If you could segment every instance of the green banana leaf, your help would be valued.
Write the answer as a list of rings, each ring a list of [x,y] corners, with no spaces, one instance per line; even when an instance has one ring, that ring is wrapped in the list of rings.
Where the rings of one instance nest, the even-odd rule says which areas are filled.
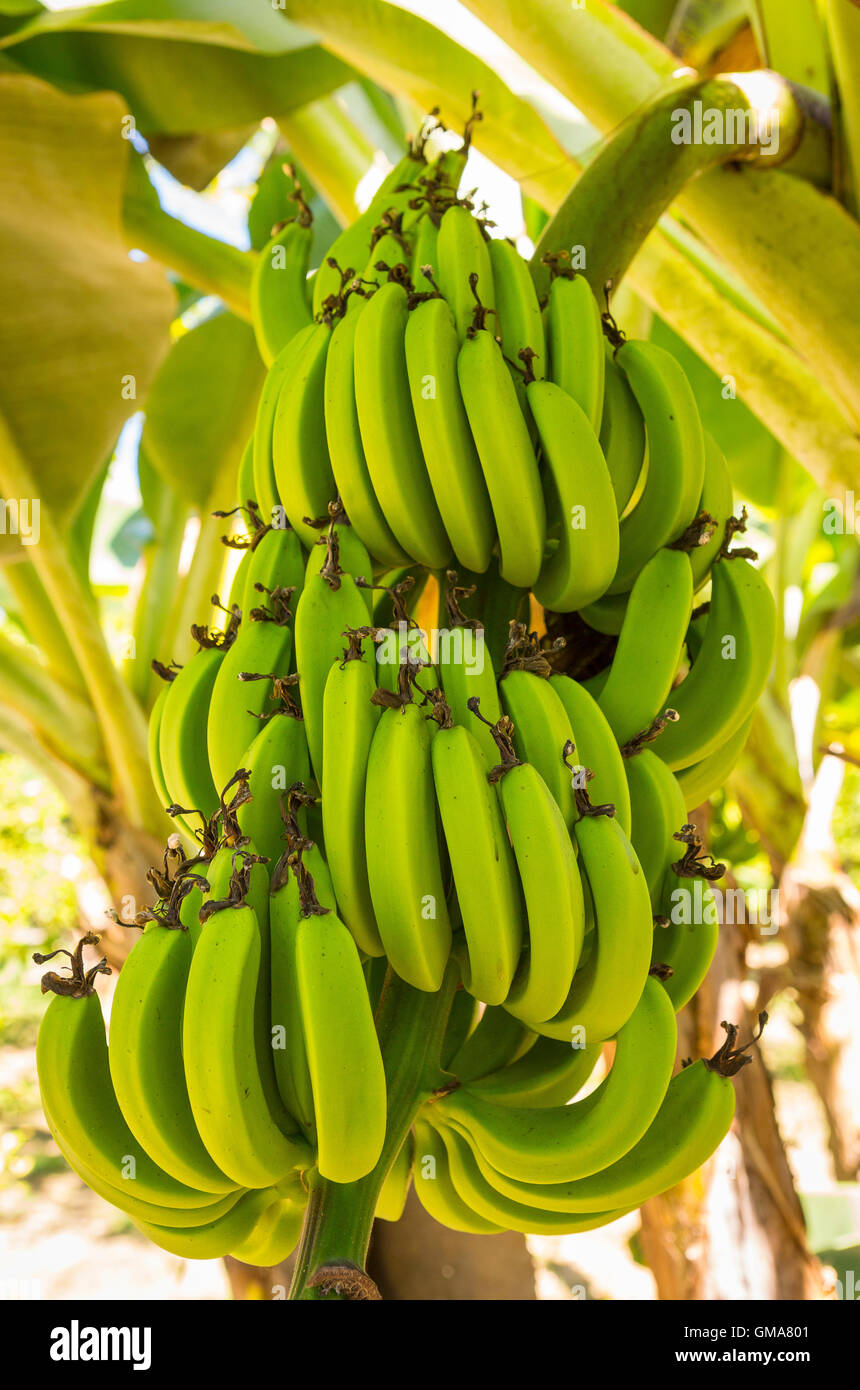
[[[39,499],[63,528],[77,511],[112,450],[123,423],[140,405],[167,347],[174,297],[159,267],[130,261],[120,219],[130,145],[119,137],[124,105],[112,92],[71,97],[28,75],[0,75],[0,183],[9,193],[0,206],[0,299],[5,307],[0,338],[0,408],[38,490]]]
[[[250,4],[245,0],[117,0],[111,4],[54,12],[43,10],[7,31],[0,41],[6,57],[26,70],[73,90],[115,90],[122,94],[143,133],[185,134],[234,126],[292,110],[342,85],[352,74],[346,65],[268,4]]]
[[[231,507],[234,499],[235,478],[242,452],[253,427],[258,397],[264,374],[252,328],[227,311],[218,313],[178,338],[154,382],[147,402],[141,449],[162,478],[188,504],[201,513],[211,506]]]

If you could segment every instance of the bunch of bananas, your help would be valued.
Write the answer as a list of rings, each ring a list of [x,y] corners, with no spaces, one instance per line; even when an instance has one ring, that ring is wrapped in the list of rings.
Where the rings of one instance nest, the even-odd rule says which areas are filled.
[[[527,264],[458,193],[464,150],[428,162],[420,139],[310,278],[310,217],[303,202],[258,260],[253,315],[269,370],[237,485],[249,531],[219,630],[193,629],[200,651],[179,671],[170,665],[150,722],[153,777],[193,854],[176,834],[150,878],[157,895],[114,991],[108,1044],[94,984],[105,965],[85,966],[80,942],[67,973],[43,977],[52,999],[39,1034],[38,1067],[47,1120],[70,1165],[159,1245],[178,1254],[277,1263],[298,1241],[307,1200],[321,1182],[370,1191],[377,1216],[398,1220],[410,1183],[431,1215],[459,1231],[575,1232],[607,1223],[694,1171],[723,1139],[734,1113],[733,1074],[749,1059],[732,1026],[720,1051],[675,1073],[676,1015],[701,984],[717,945],[709,882],[720,875],[688,821],[688,811],[720,785],[741,749],[771,662],[775,624],[770,593],[746,551],[729,549],[737,529],[726,462],[702,429],[693,393],[677,361],[650,342],[626,341],[563,254],[552,257],[548,302],[538,303]],[[398,1049],[379,1021],[397,990],[445,1000],[435,1049],[405,1100]],[[699,904],[693,915],[674,911],[685,896]],[[417,615],[439,622],[428,642]]]

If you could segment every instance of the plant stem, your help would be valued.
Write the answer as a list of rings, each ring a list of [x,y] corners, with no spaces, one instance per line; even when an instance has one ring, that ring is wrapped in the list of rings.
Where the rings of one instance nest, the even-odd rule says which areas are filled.
[[[377,1013],[377,1025],[385,1068],[388,1098],[388,1118],[385,1142],[378,1162],[370,1173],[352,1184],[337,1184],[316,1174],[311,1181],[310,1197],[290,1295],[290,1300],[315,1300],[327,1296],[308,1282],[321,1265],[348,1261],[363,1270],[379,1194],[388,1172],[404,1142],[419,1109],[441,1079],[440,1049],[459,977],[457,965],[451,961],[441,988],[436,994],[416,990],[388,971]]]

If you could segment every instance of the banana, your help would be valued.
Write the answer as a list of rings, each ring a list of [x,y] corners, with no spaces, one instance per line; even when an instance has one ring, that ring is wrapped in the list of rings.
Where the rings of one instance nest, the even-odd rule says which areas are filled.
[[[406,154],[386,176],[365,211],[334,240],[314,279],[312,307],[315,315],[320,312],[329,296],[341,294],[344,272],[350,269],[356,275],[366,263],[370,250],[373,231],[385,209],[404,210],[414,195],[417,180],[427,167],[426,159],[420,150]],[[405,186],[407,191],[396,192]]]
[[[277,493],[292,527],[306,547],[310,548],[318,538],[306,519],[324,515],[336,492],[326,438],[324,407],[324,389],[326,362],[332,331],[327,321],[315,325],[304,344],[299,347],[281,387],[275,412],[272,431],[272,459]]]
[[[692,610],[693,582],[690,558],[684,551],[662,548],[648,560],[633,584],[609,674],[597,701],[619,745],[623,745],[644,729],[665,709],[681,660],[685,638]]]
[[[373,652],[365,651],[363,632],[346,630],[348,645],[341,661],[332,663],[324,688],[322,758],[332,790],[324,789],[322,800],[323,835],[330,874],[340,911],[360,950],[373,958],[384,954],[371,898],[365,852],[364,807],[369,753],[381,709],[371,700],[377,685]]]
[[[458,1133],[447,1126],[439,1130],[447,1153],[450,1177],[455,1191],[465,1205],[486,1220],[496,1222],[501,1229],[520,1231],[525,1234],[548,1235],[569,1234],[589,1230],[607,1224],[625,1214],[630,1208],[580,1215],[550,1212],[515,1201],[503,1195],[486,1180],[479,1168],[468,1142]]]
[[[702,845],[692,826],[685,825],[674,835],[675,851],[667,856],[668,860],[657,922],[654,933],[652,959],[655,965],[668,966],[671,974],[659,974],[677,1013],[690,1000],[705,978],[717,948],[719,932],[719,916],[709,880],[723,875],[724,865],[705,865],[702,855]],[[688,845],[682,858],[677,857],[677,840]]]
[[[193,946],[186,930],[154,922],[148,926],[124,963],[112,1000],[109,1047],[110,1073],[119,1106],[136,1140],[167,1173],[186,1185],[219,1194],[233,1191],[237,1185],[220,1171],[205,1148],[194,1121],[182,1066],[177,1064],[181,1054],[183,1008]]]
[[[675,777],[653,749],[645,747],[636,754],[625,759],[625,768],[630,797],[632,824],[631,841],[647,883],[653,913],[660,912],[666,869],[672,851],[677,848],[672,836],[686,821],[686,812],[683,796]]]
[[[524,893],[529,940],[512,987],[503,1007],[531,1027],[553,1016],[566,1000],[583,943],[585,914],[582,885],[569,832],[552,792],[534,765],[518,761],[511,739],[512,725],[510,718],[500,720],[492,729],[502,761],[489,777],[496,782]],[[531,673],[513,672],[538,681]]]
[[[705,474],[698,512],[708,515],[715,524],[711,537],[690,552],[694,591],[699,589],[706,581],[721,550],[726,524],[733,514],[733,488],[731,476],[724,456],[712,435],[705,432]]]
[[[240,605],[245,617],[256,607],[266,603],[268,595],[275,589],[291,590],[294,605],[304,584],[306,564],[300,541],[294,531],[289,527],[271,525],[253,544]]]
[[[478,743],[468,729],[454,724],[451,711],[438,691],[432,714],[439,726],[430,746],[435,791],[466,940],[466,955],[461,976],[466,990],[489,1005],[498,1005],[507,999],[515,973],[523,938],[524,917],[516,866],[497,799],[487,781],[486,765]]]
[[[676,776],[687,810],[691,810],[708,800],[713,793],[723,787],[740,756],[746,743],[754,718],[754,710],[730,737],[712,753],[700,761],[678,770]]]
[[[527,402],[539,434],[545,466],[545,486],[549,519],[558,523],[557,546],[543,563],[533,590],[543,607],[558,612],[574,611],[600,597],[611,583],[618,561],[618,525],[615,497],[605,459],[589,419],[576,400],[561,387],[549,381],[533,381],[526,386]]]
[[[319,1174],[336,1183],[352,1183],[369,1173],[380,1157],[386,1133],[387,1103],[385,1071],[358,951],[350,932],[334,911],[321,906],[305,882],[300,881],[300,917],[296,933],[295,952],[297,993],[313,1094]]]
[[[271,677],[287,679],[293,644],[293,635],[286,591],[276,590],[269,596],[268,606],[252,610],[244,619],[237,637],[219,666],[209,705],[207,724],[207,745],[210,768],[216,788],[224,787],[240,766],[241,757],[259,731],[260,717],[272,713]]]
[[[652,939],[652,914],[646,879],[629,840],[613,816],[598,813],[598,807],[588,808],[588,795],[583,789],[576,792],[582,813],[573,830],[579,850],[578,862],[593,900],[595,929],[589,955],[581,964],[566,1001],[555,1018],[531,1025],[542,1035],[568,1041],[578,1036],[590,1044],[613,1037],[634,1013],[649,971]]]
[[[205,1206],[191,1209],[160,1206],[140,1200],[129,1192],[110,1185],[89,1168],[65,1142],[49,1113],[45,1110],[45,1118],[58,1149],[69,1165],[89,1188],[106,1201],[130,1217],[157,1224],[177,1228],[185,1228],[206,1225],[230,1211],[242,1197],[242,1191],[237,1189]],[[128,1188],[132,1185],[127,1181],[124,1186]]]
[[[406,363],[405,336],[408,314],[408,294],[403,286],[392,279],[376,291],[359,315],[355,335],[354,358],[354,388],[361,438],[373,488],[385,517],[400,546],[417,562],[437,570],[447,564],[451,549],[431,487],[413,411]]]
[[[704,436],[695,397],[682,367],[670,353],[648,341],[629,340],[619,346],[615,360],[624,372],[644,417],[648,442],[648,470],[639,500],[621,521],[618,568],[608,591],[611,595],[629,590],[646,561],[660,548],[676,540],[694,518],[701,494],[705,469]]]
[[[618,1033],[614,1060],[608,1075],[590,1095],[572,1104],[535,1109],[498,1104],[462,1087],[451,1092],[429,1106],[434,1122],[437,1114],[441,1123],[453,1122],[464,1129],[491,1165],[505,1175],[522,1181],[542,1183],[568,1182],[600,1171],[632,1148],[644,1134],[659,1109],[671,1077],[677,1040],[674,1010],[658,981],[648,978],[635,1010]]]
[[[238,472],[237,484],[238,502],[239,507],[247,507],[249,502],[256,502],[253,466],[254,452],[254,434],[249,437],[242,455]]]
[[[744,1058],[741,1051],[724,1055],[726,1044],[713,1058],[690,1063],[672,1078],[656,1116],[640,1140],[623,1156],[597,1173],[562,1185],[515,1182],[492,1169],[476,1148],[472,1152],[481,1174],[505,1196],[550,1211],[585,1213],[642,1205],[646,1200],[671,1188],[698,1169],[710,1158],[727,1134],[734,1116],[735,1096],[730,1078]]]
[[[180,1230],[135,1219],[133,1225],[157,1246],[181,1258],[202,1259],[221,1258],[248,1239],[263,1214],[272,1205],[273,1195],[271,1188],[245,1193],[230,1211],[208,1224],[194,1228]]]
[[[489,495],[463,403],[457,373],[458,334],[451,309],[443,298],[432,297],[417,305],[409,314],[404,339],[406,362],[413,411],[427,469],[439,513],[458,562],[474,572],[482,573],[488,568],[496,535]]]
[[[311,213],[299,190],[293,196],[298,205],[298,215],[273,231],[271,239],[256,257],[251,279],[250,294],[252,321],[260,354],[268,367],[292,336],[312,321],[307,281],[313,238]]]
[[[80,996],[56,994],[42,1018],[37,1044],[37,1070],[45,1107],[65,1145],[108,1187],[126,1190],[142,1201],[165,1207],[195,1209],[211,1205],[218,1195],[185,1184],[163,1170],[140,1145],[128,1127],[117,1102],[110,1074],[105,1029],[98,997],[94,992]]]
[[[252,798],[238,809],[237,818],[242,834],[248,837],[255,853],[264,857],[273,866],[279,858],[283,847],[283,827],[280,814],[280,799],[284,791],[297,782],[307,783],[310,776],[309,755],[302,714],[285,688],[280,697],[281,705],[260,729],[242,758],[241,765],[246,772]]]
[[[445,1033],[441,1054],[442,1069],[448,1070],[451,1059],[458,1054],[477,1027],[485,1008],[460,985],[455,994]]]
[[[273,456],[273,434],[275,417],[281,390],[294,373],[300,355],[314,336],[319,325],[312,323],[295,334],[280,351],[270,366],[264,381],[258,404],[254,434],[253,459],[254,496],[262,516],[268,523],[274,520],[279,503]]]
[[[258,1267],[269,1267],[279,1264],[290,1255],[298,1243],[302,1230],[306,1202],[284,1197],[271,1203],[262,1214],[250,1234],[230,1250],[230,1255],[244,1263]]]
[[[643,467],[646,449],[645,425],[642,413],[625,375],[617,365],[610,346],[605,343],[605,374],[603,412],[599,433],[599,439],[614,491],[618,517],[623,516],[635,492]]]
[[[514,725],[514,746],[522,759],[536,769],[560,809],[565,825],[570,828],[576,818],[576,807],[570,773],[563,759],[564,746],[575,737],[564,705],[547,677],[530,669],[511,669],[502,673],[499,685],[501,704]]]
[[[501,715],[495,672],[485,637],[485,630],[480,620],[467,618],[460,609],[459,600],[464,595],[469,596],[469,588],[458,588],[456,571],[448,571],[446,597],[447,616],[440,623],[438,670],[444,695],[457,724],[462,725],[473,735],[483,755],[488,770],[497,762],[497,748],[487,725],[473,713],[468,701],[477,696],[481,713],[493,725]]]
[[[464,1084],[476,1079],[491,1075],[523,1055],[536,1040],[535,1034],[501,1007],[486,1006],[477,1024],[447,1063],[445,1069]]]
[[[500,337],[503,354],[510,363],[518,364],[523,360],[519,353],[526,351],[533,375],[539,380],[546,376],[547,355],[542,312],[527,261],[521,256],[512,242],[506,239],[493,238],[488,243]]]
[[[600,428],[603,411],[605,357],[600,309],[585,276],[573,273],[561,273],[553,278],[549,293],[547,330],[551,381],[565,391],[581,408],[596,435]]]
[[[349,298],[346,315],[334,327],[326,361],[324,392],[325,426],[332,469],[338,493],[352,524],[372,555],[383,565],[392,566],[408,563],[408,557],[393,535],[373,488],[361,436],[354,387],[355,339],[359,317],[366,303],[364,298],[354,295]]]
[[[424,215],[417,225],[410,269],[412,281],[417,285],[421,284],[421,276],[425,267],[429,267],[434,276],[438,262],[438,227],[431,215]]]
[[[570,723],[577,756],[582,767],[592,771],[594,776],[589,785],[591,799],[596,803],[614,804],[616,821],[627,836],[631,833],[631,804],[624,762],[612,731],[598,703],[583,686],[564,674],[550,675],[549,683],[564,707]]]
[[[460,390],[491,501],[500,552],[499,572],[504,580],[517,587],[530,588],[538,578],[542,565],[546,531],[546,512],[537,461],[513,381],[498,343],[486,328],[475,326],[462,344],[457,361]]]
[[[495,1103],[531,1108],[566,1105],[584,1085],[590,1076],[601,1054],[601,1044],[578,1048],[549,1038],[539,1038],[525,1055],[497,1071],[468,1083],[468,1090]]]
[[[401,1220],[412,1181],[412,1171],[414,1144],[413,1134],[409,1134],[401,1147],[385,1179],[377,1201],[375,1218],[395,1222]]]
[[[368,875],[372,902],[385,952],[394,971],[415,988],[435,992],[440,988],[451,946],[451,925],[446,902],[439,836],[437,827],[431,749],[435,725],[411,699],[399,706],[397,696],[390,696],[391,706],[384,708],[374,734],[368,761],[365,806],[365,833]],[[409,843],[404,842],[404,827],[408,827]]]
[[[160,801],[164,807],[172,804],[173,798],[167,788],[160,757],[160,736],[161,724],[171,685],[176,677],[176,672],[169,668],[158,665],[157,671],[165,673],[165,683],[159,691],[149,716],[148,741],[148,755],[151,777]]]
[[[413,1165],[413,1177],[416,1195],[427,1213],[436,1221],[450,1229],[472,1234],[496,1234],[505,1230],[505,1223],[497,1224],[482,1217],[463,1201],[451,1180],[446,1147],[438,1132],[425,1122],[419,1121],[414,1125],[415,1143],[415,1155]]]
[[[164,703],[159,732],[159,757],[171,802],[200,811],[208,819],[218,806],[218,792],[214,783],[201,730],[205,727],[215,682],[226,653],[235,636],[234,630],[224,645],[214,642],[201,648],[179,672],[168,688],[169,697]]]
[[[217,909],[210,916],[194,952],[188,978],[183,1025],[183,1058],[192,1110],[201,1136],[213,1159],[227,1175],[244,1186],[261,1188],[284,1178],[293,1168],[309,1166],[312,1155],[300,1134],[285,1136],[273,1118],[260,1072],[255,1041],[255,1005],[261,957],[260,930],[254,909],[240,902]]]
[[[482,581],[483,592],[480,616],[484,625],[484,635],[485,645],[491,661],[497,670],[501,667],[510,634],[511,621],[526,622],[530,614],[530,597],[528,589],[515,586],[503,579],[499,573],[498,564],[495,560]]]
[[[436,251],[436,276],[439,290],[451,309],[459,341],[463,343],[472,324],[476,305],[473,283],[477,285],[481,303],[487,311],[493,310],[495,305],[493,274],[489,248],[480,223],[466,205],[456,204],[446,210],[440,222]]]
[[[371,559],[366,546],[354,528],[347,520],[339,504],[335,502],[329,506],[329,521],[324,533],[319,535],[308,557],[304,579],[322,574],[329,568],[329,555],[328,536],[333,533],[336,537],[338,562],[342,571],[354,579],[369,583],[372,572]],[[373,591],[369,588],[362,590],[368,618],[372,618],[373,604]]]
[[[680,720],[664,729],[655,747],[659,755],[672,769],[685,768],[710,756],[736,732],[752,711],[765,686],[773,655],[775,636],[775,612],[773,599],[762,574],[744,559],[727,557],[713,567],[710,609],[701,650],[684,680],[672,692],[672,704]]]
[[[346,629],[361,628],[369,619],[366,596],[356,585],[355,580],[341,569],[339,536],[333,527],[329,529],[322,567],[314,574],[315,558],[309,565],[305,586],[296,607],[295,622],[295,650],[306,736],[313,770],[319,786],[323,786],[324,703],[325,686],[333,663],[341,659],[343,652],[343,634]]]
[[[296,1117],[306,1137],[313,1141],[315,1133],[314,1102],[299,1004],[296,958],[296,942],[301,913],[300,885],[297,865],[281,859],[273,877],[270,910],[272,962],[271,985],[272,1052],[279,1092],[286,1109]],[[298,822],[293,818],[287,825],[292,852],[301,850],[303,869],[302,882],[311,886],[318,902],[331,911],[337,910],[330,877],[324,858],[316,845],[301,836]]]

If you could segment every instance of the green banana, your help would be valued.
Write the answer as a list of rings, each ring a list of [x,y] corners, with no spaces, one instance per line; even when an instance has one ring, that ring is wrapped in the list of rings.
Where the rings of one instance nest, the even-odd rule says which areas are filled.
[[[259,1069],[255,1039],[255,1004],[261,960],[260,930],[254,909],[242,903],[220,907],[209,918],[195,949],[188,978],[183,1025],[183,1054],[189,1097],[197,1126],[209,1152],[224,1172],[244,1186],[263,1188],[284,1178],[293,1168],[309,1166],[310,1151],[299,1133],[287,1136],[278,1128],[270,1108]]]
[[[272,457],[277,493],[291,526],[306,547],[310,548],[318,538],[307,520],[323,516],[336,491],[326,439],[324,405],[324,389],[326,362],[332,331],[327,321],[315,324],[305,343],[299,347],[281,387],[274,416],[272,435]]]
[[[724,456],[712,435],[705,431],[705,474],[698,511],[710,517],[715,524],[712,535],[702,544],[697,545],[690,553],[694,592],[699,589],[706,581],[722,547],[727,523],[732,516],[734,503],[732,479]]]
[[[210,768],[216,787],[223,788],[239,768],[241,757],[259,731],[261,717],[272,713],[272,677],[287,679],[293,644],[293,634],[286,590],[275,590],[269,597],[269,606],[252,610],[244,619],[237,637],[219,666],[209,705],[207,724],[207,745]]]
[[[324,532],[319,535],[308,557],[304,579],[322,574],[329,569],[329,554],[328,537],[331,533],[336,537],[338,561],[341,570],[355,580],[369,581],[372,572],[371,559],[365,544],[335,502],[329,508],[330,520]],[[362,590],[368,618],[372,616],[373,605],[372,589]]]
[[[553,278],[549,293],[547,330],[551,380],[573,398],[588,419],[595,434],[599,431],[603,412],[605,361],[601,312],[585,276],[572,273],[560,273]]]
[[[341,661],[332,664],[324,687],[322,757],[333,792],[323,789],[322,806],[323,835],[330,874],[340,911],[360,950],[372,957],[383,956],[383,947],[373,908],[368,879],[365,848],[364,807],[369,754],[380,713],[379,707],[371,700],[377,685],[372,645],[369,654],[365,649],[364,630],[346,630],[348,645]]]
[[[169,697],[163,707],[159,732],[159,758],[171,802],[199,810],[205,818],[211,817],[218,805],[218,794],[207,757],[206,746],[200,734],[206,723],[214,686],[222,663],[236,633],[232,633],[226,645],[214,644],[203,646],[179,672],[168,688]]]
[[[448,1070],[451,1059],[458,1054],[477,1027],[485,1011],[484,1006],[467,992],[461,984],[455,994],[445,1033],[441,1054],[441,1063],[444,1069]]]
[[[289,527],[271,525],[255,540],[251,552],[240,606],[245,617],[255,608],[266,602],[266,596],[276,589],[291,590],[294,605],[304,584],[306,564],[300,541],[294,531]]]
[[[434,296],[417,305],[409,314],[404,339],[406,362],[413,411],[424,458],[438,509],[458,562],[474,572],[483,573],[489,566],[495,535],[492,507],[461,395],[457,372],[458,337],[452,312],[445,300]]]
[[[629,789],[632,821],[631,841],[647,883],[653,913],[659,913],[668,858],[676,845],[672,838],[686,820],[684,800],[676,778],[652,748],[645,747],[625,759],[624,765]]]
[[[457,724],[462,725],[474,736],[483,755],[488,769],[497,762],[497,748],[487,725],[473,713],[469,706],[469,700],[477,696],[481,713],[493,725],[501,715],[495,674],[482,623],[477,619],[469,619],[461,611],[458,600],[470,590],[457,587],[457,573],[448,570],[448,585],[445,598],[447,613],[444,622],[440,617],[440,633],[438,657],[438,670],[444,695]]]
[[[563,759],[564,746],[574,738],[570,720],[564,705],[547,677],[529,669],[511,669],[502,673],[499,685],[501,704],[514,725],[514,746],[522,759],[536,769],[560,809],[565,824],[571,828],[576,817],[576,806],[570,773]]]
[[[282,1263],[292,1252],[298,1243],[302,1230],[306,1201],[300,1202],[290,1197],[284,1197],[271,1203],[262,1214],[250,1234],[238,1244],[232,1247],[230,1254],[244,1263],[259,1267],[269,1267]]]
[[[436,815],[431,749],[435,726],[411,699],[400,706],[397,696],[391,696],[392,705],[384,709],[373,736],[368,760],[365,805],[365,834],[370,892],[381,939],[393,970],[415,988],[435,992],[440,988],[451,946],[451,925],[447,907]],[[392,854],[392,846],[401,845],[405,826],[409,826],[409,846]]]
[[[694,518],[702,490],[705,468],[704,436],[694,393],[680,364],[668,352],[647,341],[630,340],[620,344],[616,356],[644,416],[648,441],[648,467],[644,487],[635,506],[623,518],[619,526],[620,544],[618,566],[608,592],[614,594],[629,590],[642,566],[658,549],[675,541]]]
[[[306,583],[295,609],[295,650],[306,736],[313,770],[319,787],[323,787],[324,695],[326,683],[333,663],[340,660],[343,652],[343,634],[346,629],[361,628],[369,619],[366,596],[357,586],[354,579],[341,569],[339,536],[333,527],[329,529],[322,567],[315,573],[316,558],[309,563]]]
[[[674,770],[698,763],[712,754],[747,720],[764,688],[772,661],[775,638],[775,606],[770,591],[760,572],[742,558],[725,557],[713,568],[710,606],[702,647],[687,676],[672,692],[672,704],[680,719],[663,730],[655,747],[660,757]]]
[[[583,788],[576,795],[584,809],[573,830],[579,850],[578,863],[591,894],[596,922],[590,953],[579,968],[565,1004],[554,1018],[532,1025],[541,1035],[569,1041],[578,1036],[590,1044],[614,1036],[630,1017],[636,1007],[648,975],[652,937],[652,915],[646,880],[629,839],[613,817],[588,806],[588,797]]]
[[[615,497],[603,454],[589,419],[576,400],[561,387],[549,381],[533,381],[526,386],[527,401],[539,435],[543,453],[548,513],[551,523],[558,522],[557,546],[543,563],[534,588],[535,596],[546,609],[562,612],[576,611],[602,595],[612,580],[618,561],[618,526]]]
[[[202,1259],[220,1258],[242,1245],[249,1237],[263,1214],[271,1205],[274,1199],[272,1189],[267,1189],[245,1193],[230,1211],[208,1224],[194,1228],[180,1230],[135,1219],[134,1224],[148,1239],[161,1248],[181,1258]]]
[[[408,294],[403,286],[392,279],[377,290],[358,316],[354,347],[354,388],[361,438],[374,492],[398,543],[413,559],[435,570],[447,564],[451,549],[431,487],[412,406],[405,350],[405,336],[408,314]]]
[[[486,328],[476,326],[460,347],[457,365],[461,394],[490,497],[500,552],[499,574],[512,585],[529,589],[537,579],[542,565],[546,531],[546,512],[537,460],[512,379],[498,343]]]
[[[323,908],[300,878],[300,916],[296,933],[295,952],[297,993],[313,1094],[317,1149],[317,1165],[322,1176],[339,1183],[352,1183],[369,1173],[379,1159],[386,1134],[387,1108],[385,1073],[358,950],[349,931],[333,910]]]
[[[596,1173],[623,1155],[640,1140],[657,1113],[669,1083],[674,1062],[676,1043],[675,1015],[671,1004],[658,981],[648,978],[636,1008],[618,1033],[614,1062],[606,1078],[588,1096],[569,1105],[525,1109],[499,1104],[460,1087],[430,1105],[434,1121],[455,1123],[466,1131],[491,1165],[505,1175],[522,1181],[542,1183],[567,1182]]]
[[[536,1040],[536,1036],[517,1019],[501,1007],[485,1006],[477,1024],[446,1064],[445,1069],[463,1084],[493,1074],[524,1054]]]
[[[472,324],[476,305],[474,285],[479,289],[481,305],[489,312],[495,305],[493,274],[489,248],[480,224],[466,205],[456,204],[446,210],[440,222],[436,248],[436,279],[441,294],[451,308],[459,341],[463,343]]]
[[[469,1090],[496,1103],[531,1108],[566,1105],[587,1082],[601,1054],[601,1044],[576,1048],[567,1043],[539,1037],[526,1054],[497,1071],[468,1083]]]
[[[404,1142],[387,1174],[379,1195],[375,1212],[375,1218],[395,1222],[402,1218],[412,1179],[414,1140],[411,1132]]]
[[[296,782],[306,783],[310,776],[310,765],[303,716],[285,688],[280,697],[281,705],[262,726],[242,757],[241,765],[247,776],[251,797],[238,808],[237,817],[240,830],[250,841],[254,851],[275,865],[283,848],[283,827],[280,814],[281,795]]]
[[[520,255],[513,243],[506,239],[494,238],[489,241],[488,248],[493,278],[496,310],[503,354],[509,362],[516,365],[523,361],[519,353],[525,352],[532,373],[537,380],[546,377],[547,355],[542,312],[527,261]]]
[[[609,803],[615,807],[615,817],[622,830],[629,836],[631,828],[631,804],[624,762],[612,731],[600,706],[585,687],[564,674],[550,675],[549,683],[564,707],[569,720],[580,765],[595,774],[588,784],[591,798],[596,803]]]
[[[603,412],[599,433],[599,440],[610,476],[615,497],[618,517],[623,516],[635,492],[643,467],[646,448],[645,425],[641,410],[624,374],[616,364],[612,350],[607,342],[605,346],[605,374]]]
[[[338,493],[353,525],[372,555],[385,565],[392,566],[408,563],[408,557],[393,535],[373,488],[362,441],[354,389],[355,340],[359,317],[366,303],[364,298],[354,295],[349,299],[346,313],[333,330],[327,358],[324,391],[325,426],[332,469]]]
[[[275,230],[270,240],[257,256],[251,278],[250,295],[252,321],[259,351],[268,366],[293,335],[312,321],[307,281],[313,238],[311,214],[298,189],[298,215]]]
[[[247,507],[249,502],[256,502],[253,465],[254,455],[254,433],[249,438],[243,452],[239,467],[237,483],[238,503],[239,507]]]
[[[633,584],[617,645],[606,681],[597,701],[620,746],[647,728],[665,708],[680,665],[686,633],[692,611],[693,583],[689,556],[684,551],[662,548],[646,563]]]
[[[237,1185],[216,1166],[202,1142],[191,1110],[183,1067],[177,1064],[181,1054],[183,1012],[187,980],[192,958],[192,943],[186,930],[155,922],[149,925],[125,961],[113,996],[110,1025],[109,1058],[111,1078],[121,1111],[134,1136],[155,1161],[180,1183],[218,1194],[233,1191]]]
[[[273,522],[280,504],[273,457],[273,435],[275,418],[281,391],[285,384],[294,374],[300,355],[315,335],[319,325],[312,323],[303,328],[288,341],[271,364],[264,381],[258,404],[254,434],[253,459],[254,496],[264,521]]]
[[[710,1158],[727,1134],[734,1114],[736,1094],[729,1078],[738,1062],[737,1052],[726,1063],[721,1050],[709,1061],[699,1060],[683,1068],[670,1082],[658,1112],[640,1140],[626,1154],[602,1170],[569,1183],[547,1184],[517,1182],[493,1170],[476,1148],[472,1152],[481,1174],[505,1196],[550,1211],[584,1213],[638,1206],[682,1181]]]
[[[78,997],[55,994],[42,1019],[37,1042],[37,1070],[45,1107],[65,1144],[108,1187],[128,1190],[144,1201],[158,1206],[195,1209],[211,1205],[217,1196],[179,1181],[156,1164],[131,1133],[117,1102],[109,1069],[107,1040],[98,996],[94,992]]]
[[[447,1125],[440,1132],[447,1154],[452,1184],[461,1201],[485,1220],[498,1222],[500,1229],[513,1230],[527,1234],[548,1235],[569,1234],[589,1230],[607,1224],[625,1214],[629,1208],[583,1215],[549,1212],[505,1197],[489,1184],[479,1169],[468,1142]]]
[[[754,711],[743,722],[731,736],[713,752],[703,759],[678,770],[676,776],[687,810],[691,810],[708,800],[713,793],[723,787],[740,756],[746,743],[754,718]]]
[[[433,713],[439,726],[430,746],[435,791],[466,940],[466,954],[462,974],[463,984],[474,996],[492,1006],[502,1003],[509,994],[520,953],[523,936],[523,911],[516,866],[497,799],[487,781],[486,765],[478,743],[466,727],[456,725],[439,691],[440,698],[434,702]]]
[[[436,1221],[450,1229],[472,1234],[493,1234],[502,1232],[505,1228],[504,1224],[497,1224],[479,1215],[460,1197],[451,1180],[446,1147],[437,1131],[425,1122],[419,1121],[414,1125],[415,1143],[415,1154],[413,1166],[413,1177],[416,1195],[427,1213]]]

